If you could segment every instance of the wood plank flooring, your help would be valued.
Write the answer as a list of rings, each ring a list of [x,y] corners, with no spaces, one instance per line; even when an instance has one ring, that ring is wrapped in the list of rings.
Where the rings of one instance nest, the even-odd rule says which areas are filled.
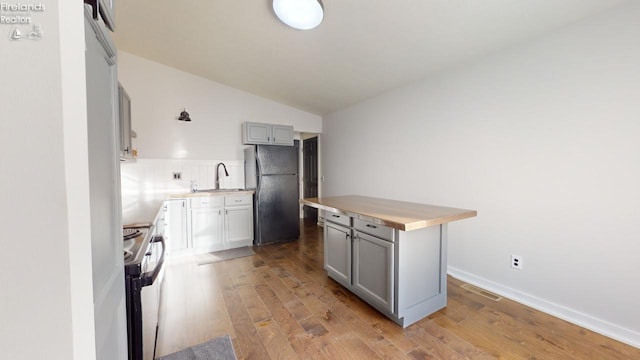
[[[506,299],[496,302],[461,288],[462,282],[448,277],[448,307],[407,328],[402,329],[328,277],[322,266],[322,230],[314,224],[301,224],[301,239],[295,242],[253,248],[257,255],[198,266],[194,258],[170,259],[166,267],[161,319],[156,356],[162,356],[219,336],[230,334],[238,359],[536,359],[640,359],[640,350]]]

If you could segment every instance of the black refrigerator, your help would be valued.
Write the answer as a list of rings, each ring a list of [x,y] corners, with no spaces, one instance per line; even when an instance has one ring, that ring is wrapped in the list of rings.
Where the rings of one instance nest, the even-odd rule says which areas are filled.
[[[299,198],[298,161],[299,141],[295,140],[293,146],[263,145],[255,145],[245,150],[245,189],[255,190],[254,199],[254,245],[260,245],[290,241],[298,239],[300,234],[299,223]]]

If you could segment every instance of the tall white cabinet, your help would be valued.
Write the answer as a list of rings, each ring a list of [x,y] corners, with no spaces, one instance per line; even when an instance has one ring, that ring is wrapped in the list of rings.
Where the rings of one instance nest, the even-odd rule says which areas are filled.
[[[96,359],[125,359],[127,355],[126,332],[126,311],[124,287],[124,273],[122,233],[119,158],[119,129],[117,123],[117,90],[116,49],[110,39],[104,23],[101,19],[95,20],[88,9],[85,13],[85,43],[87,107],[88,151],[91,228],[91,250],[93,269],[93,295],[95,326]]]

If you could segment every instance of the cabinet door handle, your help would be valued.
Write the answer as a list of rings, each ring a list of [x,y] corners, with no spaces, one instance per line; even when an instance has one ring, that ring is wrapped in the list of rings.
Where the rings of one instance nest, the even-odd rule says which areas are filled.
[[[337,215],[333,214],[332,217],[339,218],[340,216],[341,215]]]
[[[377,226],[369,224],[366,224],[366,227],[373,228],[373,229],[377,228]]]

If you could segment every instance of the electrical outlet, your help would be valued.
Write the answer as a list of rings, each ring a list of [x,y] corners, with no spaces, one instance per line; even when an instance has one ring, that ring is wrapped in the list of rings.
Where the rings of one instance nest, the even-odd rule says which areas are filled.
[[[182,176],[181,172],[174,172],[173,175],[173,179],[176,180],[181,180]]]
[[[511,257],[511,268],[514,269],[521,270],[523,267],[523,260],[522,256],[512,254]]]

